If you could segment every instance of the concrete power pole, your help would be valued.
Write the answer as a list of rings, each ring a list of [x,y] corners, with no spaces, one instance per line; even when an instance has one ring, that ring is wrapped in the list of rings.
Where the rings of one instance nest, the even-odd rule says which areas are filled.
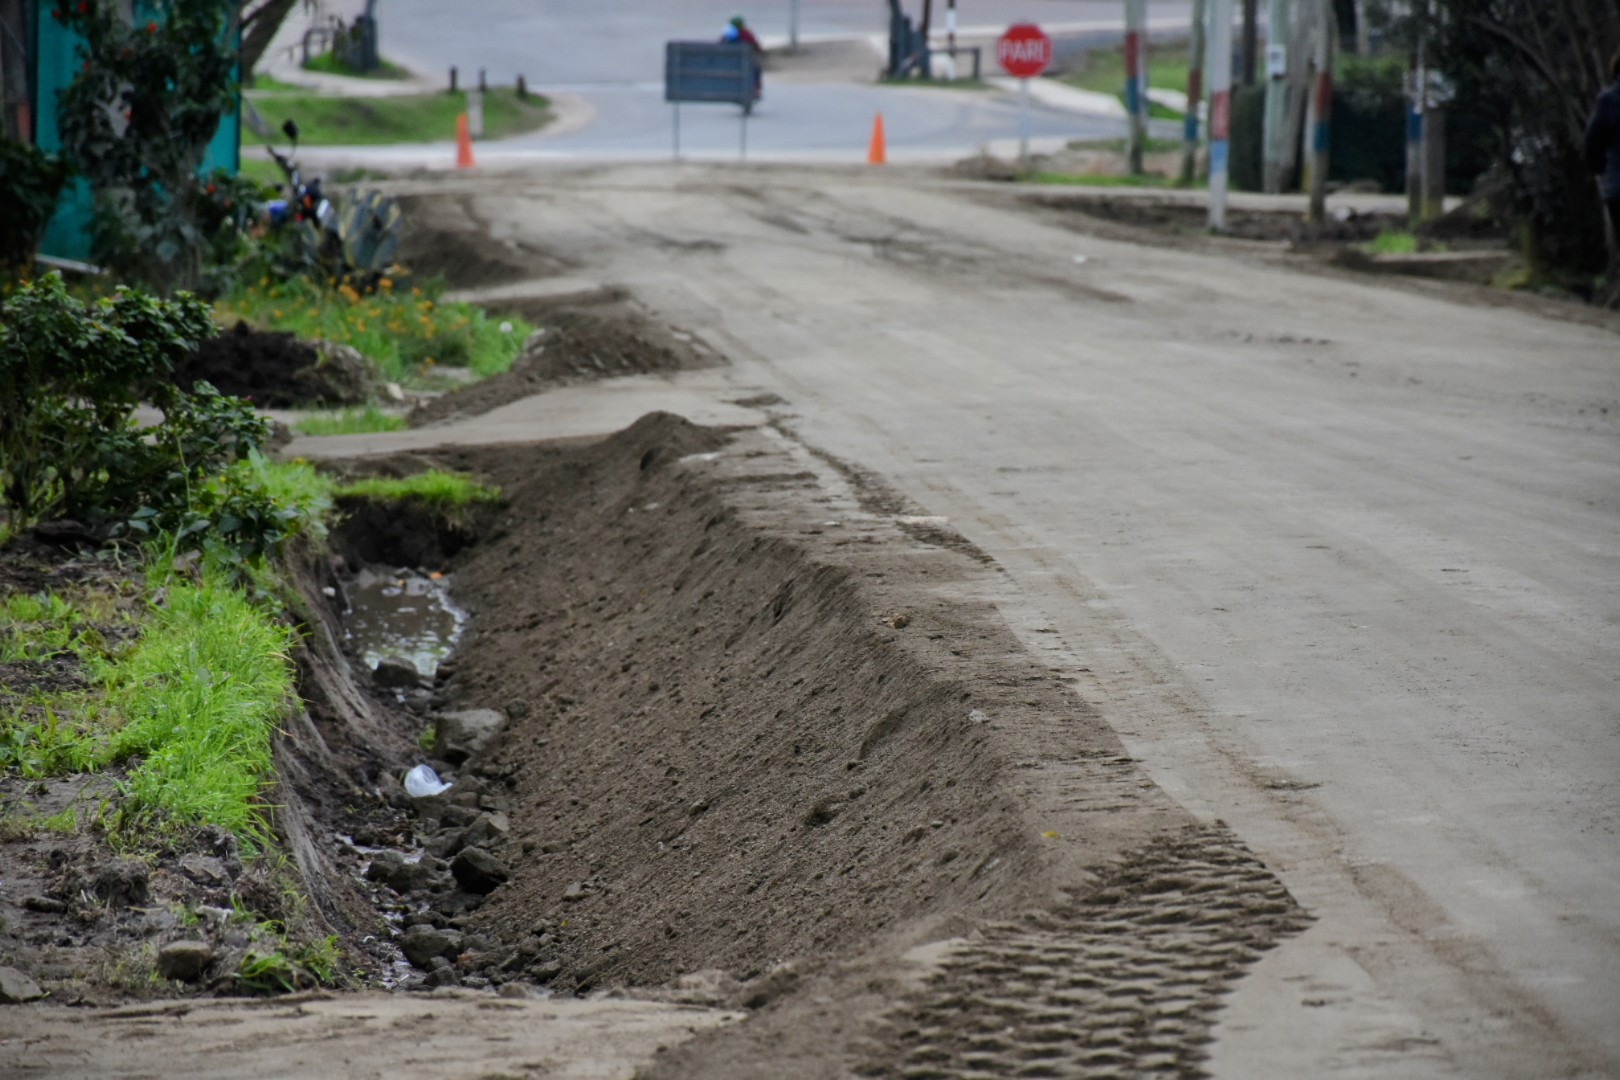
[[[1284,180],[1284,166],[1288,156],[1287,144],[1290,133],[1288,99],[1289,44],[1291,33],[1291,0],[1268,0],[1266,64],[1266,88],[1263,135],[1263,189],[1274,194],[1282,191]]]
[[[1128,152],[1130,174],[1139,175],[1143,172],[1143,156],[1147,114],[1146,25],[1146,0],[1126,0],[1125,68],[1126,72],[1126,104],[1130,120]]]
[[[1207,0],[1193,0],[1189,39],[1189,69],[1187,87],[1187,110],[1184,121],[1184,138],[1181,171],[1181,184],[1189,187],[1196,178],[1199,137],[1199,109],[1203,92],[1204,62],[1206,50],[1205,29],[1207,10]]]
[[[1337,25],[1332,0],[1318,0],[1320,17],[1317,29],[1314,69],[1309,198],[1309,219],[1314,222],[1321,222],[1326,216],[1325,200],[1330,162],[1331,122],[1334,65],[1336,52]]]
[[[1217,232],[1224,231],[1226,224],[1226,209],[1229,169],[1232,55],[1233,0],[1210,0],[1212,12],[1209,40],[1210,117],[1209,128],[1210,149],[1209,204],[1209,228]]]

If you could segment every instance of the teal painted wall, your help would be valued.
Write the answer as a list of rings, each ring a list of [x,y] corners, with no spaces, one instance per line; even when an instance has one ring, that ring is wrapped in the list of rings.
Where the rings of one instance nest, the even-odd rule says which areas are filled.
[[[34,16],[36,69],[36,143],[42,149],[55,154],[61,146],[56,110],[57,94],[69,84],[82,62],[78,55],[83,40],[49,17],[56,0],[36,0]],[[42,254],[88,262],[90,256],[89,228],[92,204],[89,186],[79,179],[66,190],[40,244]],[[204,172],[222,168],[233,174],[240,170],[240,107],[224,115],[201,165]],[[137,19],[146,16],[149,6],[136,4]]]

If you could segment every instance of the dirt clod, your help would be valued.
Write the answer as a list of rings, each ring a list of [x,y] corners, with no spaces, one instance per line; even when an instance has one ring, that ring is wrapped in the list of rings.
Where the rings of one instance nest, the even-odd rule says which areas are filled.
[[[168,943],[159,950],[156,959],[157,970],[162,977],[185,982],[192,982],[200,978],[215,958],[214,948],[208,942],[193,940],[181,940]]]

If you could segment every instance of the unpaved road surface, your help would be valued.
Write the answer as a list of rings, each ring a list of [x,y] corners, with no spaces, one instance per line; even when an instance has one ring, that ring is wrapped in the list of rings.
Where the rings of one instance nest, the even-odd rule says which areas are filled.
[[[1105,716],[1162,787],[1200,818],[1229,822],[1318,921],[1268,956],[1230,997],[1211,1067],[1222,1076],[1599,1076],[1620,1072],[1620,491],[1620,340],[1611,329],[1482,303],[1475,294],[1320,274],[1268,248],[1134,245],[1070,212],[1021,208],[1012,198],[902,175],[824,171],[622,168],[473,182],[470,203],[499,236],[547,251],[584,282],[612,283],[732,358],[733,368],[664,382],[616,384],[607,394],[630,414],[664,394],[778,393],[786,404],[768,408],[807,443],[873,470],[966,536],[1005,570],[991,599],[1026,642]]]

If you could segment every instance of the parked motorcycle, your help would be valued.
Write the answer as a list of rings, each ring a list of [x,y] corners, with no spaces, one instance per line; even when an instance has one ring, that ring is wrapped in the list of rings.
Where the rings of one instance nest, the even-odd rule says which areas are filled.
[[[401,212],[395,199],[375,191],[361,192],[351,189],[332,201],[323,194],[320,177],[305,178],[295,159],[299,131],[295,121],[287,120],[281,127],[291,146],[285,155],[272,146],[268,150],[286,178],[286,197],[269,202],[266,215],[271,232],[285,232],[294,237],[285,254],[302,264],[296,269],[353,284],[355,288],[366,292],[391,271],[399,249]]]

